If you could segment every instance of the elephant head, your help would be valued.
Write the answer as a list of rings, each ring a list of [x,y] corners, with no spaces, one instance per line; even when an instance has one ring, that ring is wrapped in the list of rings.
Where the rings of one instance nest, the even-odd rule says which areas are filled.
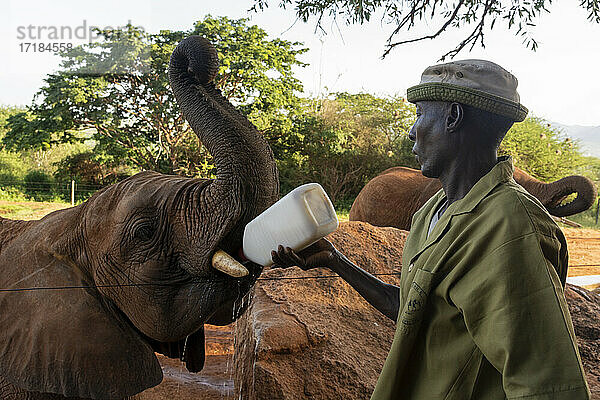
[[[577,175],[569,176],[550,183],[546,183],[539,181],[520,169],[515,168],[514,175],[514,179],[529,192],[535,196],[547,209],[550,214],[559,217],[564,217],[576,214],[589,209],[593,204],[597,196],[597,192],[595,186],[591,180],[583,176]],[[576,194],[575,198],[566,204],[562,204],[565,199],[572,194]]]
[[[52,213],[39,221],[25,222],[0,219],[0,287],[14,289],[36,287],[44,290],[0,292],[0,377],[15,386],[27,390],[87,398],[124,398],[159,383],[163,375],[153,350],[186,360],[191,371],[201,370],[204,359],[203,323],[228,324],[240,315],[239,302],[249,291],[262,270],[260,266],[247,262],[248,275],[236,278],[213,268],[211,260],[219,249],[233,255],[238,254],[245,225],[277,200],[279,191],[277,171],[273,155],[266,141],[246,118],[223,98],[212,82],[218,67],[216,50],[202,37],[189,37],[180,43],[171,56],[169,75],[172,89],[187,121],[213,156],[217,172],[214,180],[190,179],[151,172],[143,172],[99,192],[77,207]]]

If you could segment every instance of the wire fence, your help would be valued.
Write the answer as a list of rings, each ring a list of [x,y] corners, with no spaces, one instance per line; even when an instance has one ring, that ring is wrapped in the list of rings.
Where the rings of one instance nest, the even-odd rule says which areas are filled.
[[[94,285],[68,286],[44,287],[7,288],[0,288],[0,293],[5,292],[21,292],[47,290],[62,290],[83,289],[106,288],[135,287],[146,287],[150,286],[161,287],[167,287],[176,286],[173,284],[149,283],[131,283],[129,284]],[[310,280],[333,279],[343,279],[338,275],[330,275],[306,276],[274,277],[267,277],[257,278],[257,281],[275,281],[298,280]],[[395,272],[393,273],[372,273],[373,276],[400,276],[401,272]],[[600,264],[582,264],[578,265],[570,265],[569,268],[576,267],[600,267]]]
[[[35,199],[46,196],[59,196],[72,202],[85,200],[95,192],[105,187],[104,185],[78,183],[73,180],[62,182],[55,182],[28,180],[0,180],[0,190],[5,190],[11,188],[19,190],[25,194]],[[154,286],[170,286],[158,283],[136,284],[132,283],[130,284],[106,285],[78,286],[38,287],[16,288],[0,288],[0,292],[19,292],[43,290],[62,290],[119,287]],[[258,279],[258,281],[297,280],[339,279],[340,275],[320,275],[317,276],[264,277]],[[578,264],[574,265],[569,265],[569,268],[588,267],[600,267],[600,264]],[[399,272],[395,273],[374,273],[373,276],[400,276]],[[596,225],[598,222],[598,216],[600,213],[600,198],[595,209]],[[588,241],[600,240],[600,238],[589,238],[567,237],[567,239],[582,239]]]
[[[0,292],[20,292],[42,290],[60,290],[81,289],[104,288],[131,287],[145,287],[149,286],[166,287],[177,286],[174,284],[148,283],[132,283],[128,284],[121,284],[99,285],[66,286],[46,287],[7,288],[0,289]],[[340,275],[321,275],[319,276],[306,276],[284,277],[269,277],[257,278],[257,281],[293,280],[316,279],[323,279],[340,278]],[[373,273],[372,276],[399,276],[401,272],[396,272],[394,273]]]
[[[76,202],[85,201],[95,192],[105,187],[104,185],[91,184],[87,183],[79,183],[72,179],[59,182],[28,180],[0,180],[0,190],[7,192],[10,195],[17,196],[22,195],[34,201],[50,201],[58,198],[65,201],[69,201],[73,204]]]
[[[20,180],[4,181],[0,181],[0,187],[25,187],[42,190],[47,190],[65,188],[70,188],[72,180],[70,180],[63,182],[53,182],[31,181]],[[85,184],[78,183],[76,182],[77,191],[81,192],[91,190],[98,190],[106,186],[103,185]]]

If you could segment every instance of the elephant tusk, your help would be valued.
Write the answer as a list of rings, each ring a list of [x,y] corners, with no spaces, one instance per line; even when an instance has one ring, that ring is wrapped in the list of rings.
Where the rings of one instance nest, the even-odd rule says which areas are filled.
[[[248,275],[249,271],[241,264],[231,256],[225,252],[221,250],[217,250],[214,254],[212,258],[212,265],[215,269],[233,277],[239,278]]]

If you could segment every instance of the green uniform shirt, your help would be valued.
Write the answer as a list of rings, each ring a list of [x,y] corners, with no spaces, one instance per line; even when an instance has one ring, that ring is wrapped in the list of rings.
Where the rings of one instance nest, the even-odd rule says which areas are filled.
[[[561,231],[540,203],[513,180],[513,167],[511,158],[501,158],[494,168],[475,185],[464,198],[451,204],[427,237],[430,222],[439,205],[447,199],[442,189],[414,215],[411,230],[404,247],[400,288],[400,309],[394,341],[372,396],[373,400],[409,399],[413,400],[452,399],[589,399],[590,395],[579,356],[572,324],[563,292],[567,272],[568,260],[566,241]]]

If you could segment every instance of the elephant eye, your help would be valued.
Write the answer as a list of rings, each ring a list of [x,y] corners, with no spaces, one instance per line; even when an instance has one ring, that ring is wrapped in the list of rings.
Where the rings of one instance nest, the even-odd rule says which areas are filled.
[[[148,222],[148,223],[139,224],[135,229],[133,235],[135,239],[143,241],[147,241],[153,238],[154,230],[153,224],[152,224]]]

